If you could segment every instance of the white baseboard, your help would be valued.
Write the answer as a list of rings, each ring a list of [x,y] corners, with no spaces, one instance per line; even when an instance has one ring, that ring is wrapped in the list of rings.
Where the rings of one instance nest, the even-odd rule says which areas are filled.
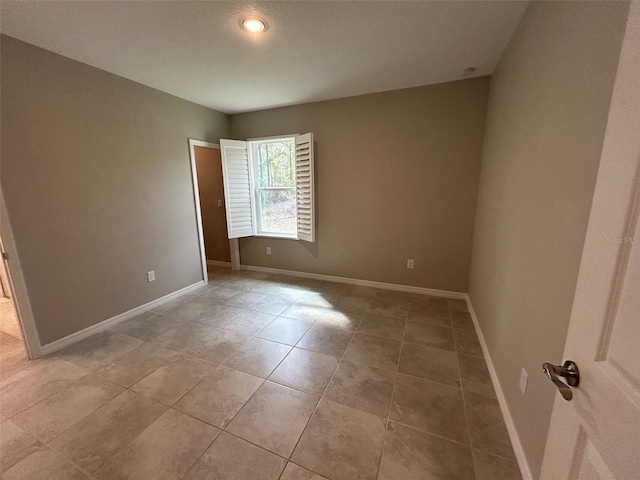
[[[220,261],[210,260],[206,260],[207,267],[208,266],[213,266],[226,267],[231,268],[231,262]]]
[[[84,339],[94,334],[107,329],[147,311],[177,298],[178,297],[204,286],[204,281],[200,281],[152,301],[110,318],[48,344],[41,346],[41,354],[46,355],[50,354]]]
[[[355,285],[381,289],[429,295],[449,298],[466,299],[467,295],[461,292],[456,292],[413,286],[387,283],[358,279],[297,271],[246,265],[240,265],[241,270],[254,271],[275,274],[282,274],[296,277],[316,279],[325,281]]]
[[[480,326],[469,297],[465,295],[468,308],[473,321],[478,338],[481,345],[492,382],[501,410],[520,470],[523,480],[533,480],[532,474],[523,449],[502,389]]]

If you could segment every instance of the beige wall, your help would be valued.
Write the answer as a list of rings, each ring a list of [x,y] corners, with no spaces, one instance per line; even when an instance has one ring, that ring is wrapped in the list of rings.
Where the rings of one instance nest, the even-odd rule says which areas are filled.
[[[488,88],[488,77],[236,115],[231,116],[231,131],[234,139],[314,132],[316,144],[317,207],[317,243],[312,243],[262,238],[241,239],[241,264],[270,267],[456,291],[466,291]],[[407,270],[406,263],[409,258],[415,259],[415,270]],[[272,256],[266,256],[266,246],[272,246]]]
[[[228,134],[228,117],[224,115],[94,68],[4,36],[1,40],[1,153],[2,187],[38,331],[43,345],[196,282],[202,279],[189,159],[188,137],[216,142]],[[155,269],[157,282],[147,283],[145,273]]]
[[[224,191],[222,175],[221,155],[219,149],[200,147],[194,147],[196,164],[203,233],[207,260],[231,262],[230,249],[226,221],[226,214],[224,206]],[[218,201],[222,201],[222,206],[218,207]]]
[[[556,387],[542,375],[541,365],[543,361],[561,362],[580,260],[628,6],[621,2],[538,2],[531,4],[492,79],[478,201],[469,292],[511,413],[534,477],[538,478]],[[521,367],[529,372],[529,387],[524,397],[517,388]]]

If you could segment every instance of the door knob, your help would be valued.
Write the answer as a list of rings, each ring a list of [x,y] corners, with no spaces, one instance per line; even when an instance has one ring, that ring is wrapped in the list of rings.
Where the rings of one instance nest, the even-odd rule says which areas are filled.
[[[578,387],[580,377],[577,364],[570,360],[566,360],[563,365],[554,365],[550,363],[543,363],[542,369],[547,376],[557,387],[564,399],[568,401],[572,400],[573,396],[571,387]],[[562,377],[566,379],[566,383],[565,383],[558,377]]]

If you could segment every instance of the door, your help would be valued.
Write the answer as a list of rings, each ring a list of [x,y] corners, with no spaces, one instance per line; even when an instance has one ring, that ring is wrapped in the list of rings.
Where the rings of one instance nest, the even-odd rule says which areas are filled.
[[[0,269],[0,296],[6,298],[11,298],[11,294],[9,286],[8,276],[6,272],[6,267],[5,262],[3,257],[2,259]],[[4,251],[1,246],[1,240],[0,243],[0,250]]]
[[[592,208],[589,221],[564,355],[564,360],[572,360],[577,364],[580,376],[579,385],[571,390],[574,397],[568,402],[558,393],[555,403],[541,474],[543,480],[599,479],[637,480],[640,476],[640,233],[638,220],[640,205],[640,2],[632,2],[612,99]]]
[[[201,213],[206,256],[206,260],[227,263],[231,261],[230,248],[227,232],[227,224],[224,203],[224,196],[221,157],[220,149],[201,146],[194,146],[194,150],[198,182]]]
[[[0,261],[0,282],[2,285],[2,289],[0,297],[0,332],[23,341],[23,334],[11,290],[6,262],[4,256]],[[1,239],[0,241],[0,251],[4,252]]]

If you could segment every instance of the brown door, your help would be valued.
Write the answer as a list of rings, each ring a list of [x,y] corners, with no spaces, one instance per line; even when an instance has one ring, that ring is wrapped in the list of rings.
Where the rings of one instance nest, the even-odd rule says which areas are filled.
[[[206,258],[208,260],[228,262],[231,260],[224,203],[224,195],[220,149],[194,146],[199,193]]]

